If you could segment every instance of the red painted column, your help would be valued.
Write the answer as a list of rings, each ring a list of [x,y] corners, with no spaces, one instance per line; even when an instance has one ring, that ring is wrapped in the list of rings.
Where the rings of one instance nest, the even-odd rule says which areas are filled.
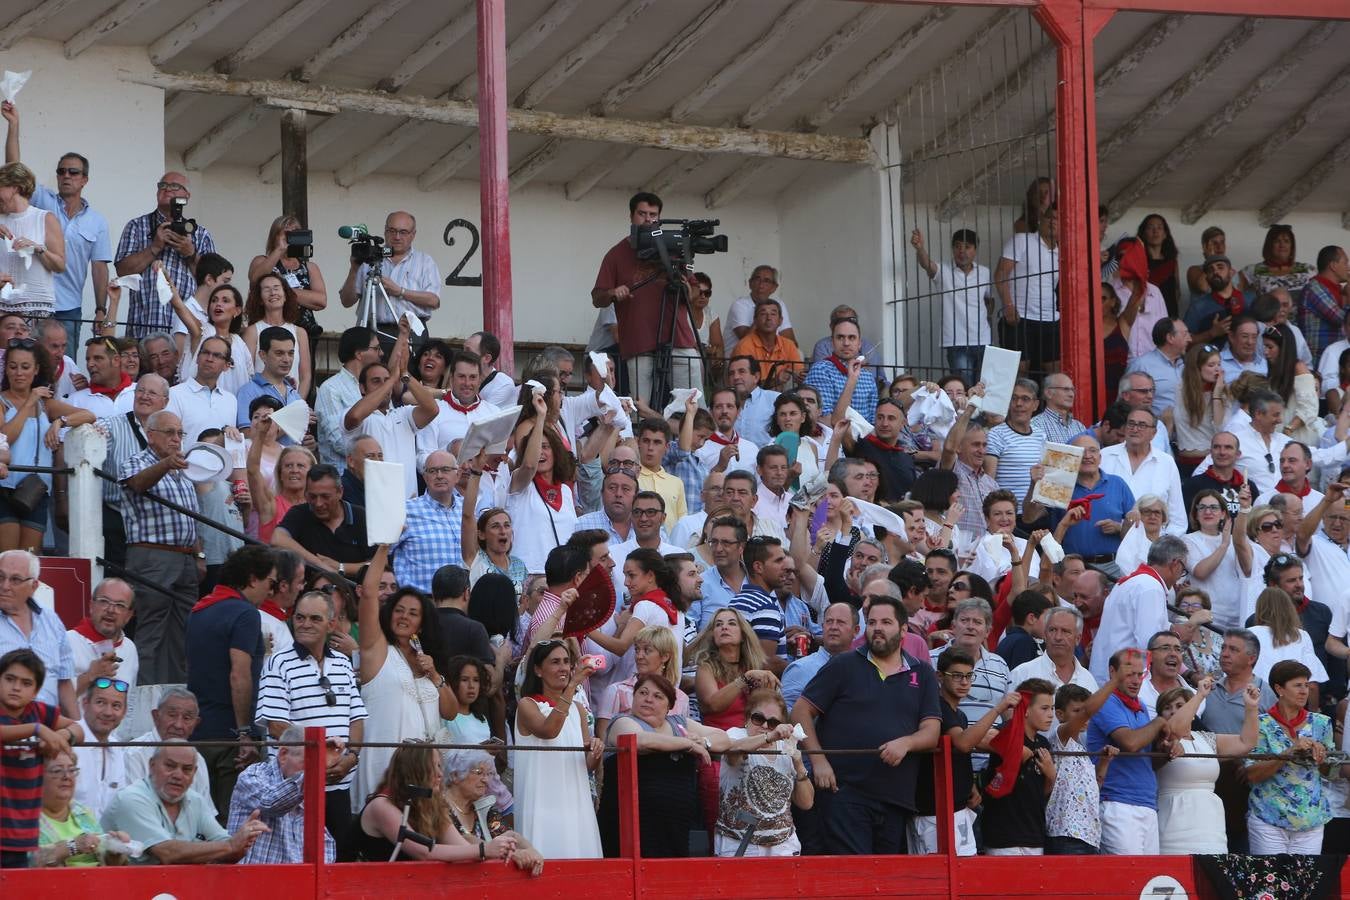
[[[1034,14],[1058,47],[1056,106],[1057,167],[1060,250],[1060,305],[1062,366],[1078,386],[1075,414],[1082,421],[1094,423],[1105,402],[1104,365],[1100,324],[1100,275],[1095,110],[1095,83],[1093,39],[1114,13],[1110,10],[1084,8],[1081,0],[1044,0]]]
[[[477,52],[480,155],[480,202],[483,286],[483,328],[500,338],[502,348],[498,368],[508,373],[513,372],[514,335],[513,331],[509,212],[509,161],[507,119],[506,26],[506,0],[477,0]]]
[[[632,866],[632,896],[636,898],[643,896],[642,887],[643,883],[639,818],[640,814],[639,805],[637,757],[638,752],[635,734],[623,734],[618,739],[618,768],[620,857],[630,861]]]
[[[325,729],[321,727],[306,727],[305,732],[304,763],[304,816],[305,820],[304,841],[304,862],[316,866],[321,870],[324,864],[324,844],[322,836],[325,825],[325,800],[327,763]]]

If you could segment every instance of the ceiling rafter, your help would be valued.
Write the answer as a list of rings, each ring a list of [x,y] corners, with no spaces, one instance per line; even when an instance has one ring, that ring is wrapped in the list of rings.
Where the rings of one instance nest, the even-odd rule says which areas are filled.
[[[1262,227],[1268,227],[1280,221],[1300,203],[1321,186],[1338,170],[1350,162],[1350,133],[1343,133],[1330,150],[1315,164],[1290,183],[1274,193],[1258,212],[1258,220]],[[1344,226],[1345,220],[1344,214],[1341,220]]]
[[[178,55],[193,43],[208,34],[240,8],[248,0],[212,0],[208,4],[150,43],[147,52],[152,65],[159,66]]]
[[[380,0],[350,24],[327,45],[319,50],[291,73],[292,79],[303,82],[310,81],[335,60],[356,50],[390,19],[408,5],[411,0]]]
[[[629,0],[623,7],[607,19],[589,36],[572,48],[529,85],[516,97],[514,105],[522,109],[532,109],[564,83],[568,78],[602,51],[630,24],[651,6],[656,0]]]
[[[73,0],[39,0],[38,4],[22,14],[16,16],[4,27],[0,29],[0,51],[10,50],[17,42],[41,27],[61,13],[75,1]]]
[[[190,171],[199,171],[208,167],[220,158],[238,141],[259,124],[267,108],[260,102],[255,101],[249,103],[246,109],[218,124],[192,145],[183,154],[183,166]]]
[[[118,4],[98,17],[94,22],[79,31],[63,44],[63,53],[67,59],[73,59],[102,39],[111,34],[152,6],[160,0],[122,0]]]

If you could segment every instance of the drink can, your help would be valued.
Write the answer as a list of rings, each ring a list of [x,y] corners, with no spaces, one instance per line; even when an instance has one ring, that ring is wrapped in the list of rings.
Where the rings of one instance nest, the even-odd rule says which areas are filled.
[[[237,499],[240,494],[247,488],[247,481],[240,479],[231,482],[231,493],[232,499]]]
[[[807,634],[796,634],[793,639],[797,657],[803,657],[809,654],[810,639]]]

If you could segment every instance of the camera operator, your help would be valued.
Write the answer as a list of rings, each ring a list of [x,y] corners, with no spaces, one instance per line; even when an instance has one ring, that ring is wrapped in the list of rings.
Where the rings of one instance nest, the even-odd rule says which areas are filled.
[[[183,221],[175,223],[175,200],[187,201],[191,197],[187,176],[173,171],[164,174],[157,186],[156,209],[126,223],[114,256],[117,276],[141,274],[143,278],[141,291],[131,291],[127,315],[127,335],[139,338],[157,332],[170,332],[174,317],[172,306],[159,303],[155,289],[155,274],[150,265],[157,259],[163,263],[165,276],[182,297],[192,296],[197,286],[193,271],[200,255],[217,250],[208,230],[183,216]]]
[[[388,308],[382,301],[376,304],[376,320],[382,347],[387,355],[393,346],[398,329],[398,321],[406,311],[416,315],[425,325],[440,304],[441,275],[435,262],[429,255],[413,248],[416,231],[416,220],[410,213],[400,211],[389,214],[385,222],[384,239],[391,254],[383,262],[382,283],[393,310],[393,319]],[[353,260],[339,294],[343,306],[349,308],[357,304],[362,296],[370,268],[367,263]],[[415,352],[426,339],[426,332],[411,339],[412,348]]]
[[[640,261],[629,238],[625,237],[608,251],[602,261],[591,296],[595,308],[615,307],[620,353],[627,366],[628,383],[634,395],[659,408],[668,398],[651,396],[657,347],[671,339],[660,321],[666,280],[659,261]],[[672,370],[668,384],[672,388],[702,387],[702,362],[698,354],[687,307],[682,303],[675,315]],[[654,226],[661,220],[662,202],[654,193],[639,192],[630,199],[630,223],[639,226]],[[691,283],[690,292],[698,288]],[[671,319],[667,310],[666,321]]]

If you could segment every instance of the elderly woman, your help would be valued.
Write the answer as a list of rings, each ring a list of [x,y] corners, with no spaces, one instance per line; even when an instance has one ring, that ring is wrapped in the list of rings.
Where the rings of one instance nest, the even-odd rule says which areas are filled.
[[[1179,752],[1157,770],[1157,805],[1160,852],[1165,855],[1224,854],[1228,852],[1223,802],[1215,792],[1215,785],[1220,773],[1220,760],[1211,757],[1215,754],[1242,756],[1250,752],[1257,742],[1260,690],[1253,684],[1248,685],[1243,697],[1245,714],[1241,733],[1236,735],[1191,731],[1198,708],[1213,689],[1213,677],[1200,679],[1197,691],[1175,688],[1162,692],[1156,704],[1156,713],[1168,721],[1168,730]]]
[[[1120,571],[1128,574],[1145,562],[1149,548],[1165,531],[1169,518],[1166,501],[1160,495],[1147,494],[1138,498],[1127,519],[1127,527],[1115,557],[1116,564]]]
[[[601,837],[606,857],[619,856],[619,795],[621,791],[617,748],[620,735],[636,734],[638,753],[639,780],[640,838],[644,857],[688,857],[689,835],[697,814],[697,763],[709,764],[711,752],[750,748],[746,745],[733,745],[723,730],[702,725],[672,712],[676,689],[661,675],[650,673],[636,677],[631,711],[613,718],[607,733],[603,791],[600,802]]]
[[[1184,663],[1188,680],[1194,682],[1205,675],[1220,676],[1220,658],[1223,638],[1222,634],[1207,628],[1195,628],[1189,640],[1182,639]],[[1176,588],[1176,606],[1181,612],[1180,616],[1171,616],[1174,623],[1184,622],[1201,610],[1212,610],[1210,595],[1202,589],[1188,585]]]
[[[111,853],[105,849],[104,831],[93,812],[73,799],[79,774],[78,760],[70,752],[61,752],[45,760],[42,784],[42,811],[39,823],[38,849],[34,864],[38,867],[86,867],[102,865],[124,865],[128,859],[125,855]],[[115,831],[107,834],[123,842],[131,840],[125,832]]]
[[[248,454],[247,475],[253,514],[250,518],[250,527],[254,529],[260,541],[270,542],[273,533],[291,507],[304,503],[306,475],[316,461],[312,452],[302,446],[289,446],[280,450],[273,468],[273,477],[270,482],[265,475],[262,460],[269,444],[276,444],[277,426],[271,422],[269,418],[259,420],[254,428]]]
[[[0,250],[0,284],[9,283],[15,288],[12,295],[0,301],[0,311],[17,313],[34,318],[51,316],[54,308],[54,276],[66,269],[66,253],[63,229],[56,215],[30,203],[36,188],[36,179],[32,171],[18,161],[0,167],[0,237],[13,241],[10,249]]]
[[[1250,486],[1245,483],[1239,493],[1239,509],[1236,518],[1230,517],[1225,499],[1218,491],[1211,489],[1200,490],[1192,499],[1190,513],[1193,529],[1183,537],[1189,551],[1187,563],[1191,573],[1189,584],[1206,592],[1218,605],[1214,612],[1216,624],[1224,628],[1242,627],[1240,598],[1245,587],[1244,571],[1251,569],[1252,547],[1247,537],[1247,527],[1251,506]]]
[[[720,773],[721,796],[714,849],[716,856],[734,857],[748,827],[743,818],[748,813],[754,820],[745,856],[795,856],[801,854],[801,845],[795,830],[791,807],[809,811],[814,803],[814,788],[792,735],[789,711],[781,694],[775,689],[760,689],[752,693],[747,703],[748,711],[744,727],[729,729],[727,735],[734,748],[723,757]],[[779,755],[736,753],[738,746],[750,750],[771,749],[780,751]]]
[[[460,834],[470,840],[491,840],[509,831],[510,795],[499,781],[493,756],[483,749],[459,749],[446,751],[443,762],[445,795],[450,811],[452,823]],[[517,834],[518,847],[533,849],[524,838]]]
[[[668,627],[658,625],[643,627],[633,640],[633,650],[636,672],[633,676],[609,685],[595,709],[596,734],[602,741],[606,739],[608,725],[615,717],[629,712],[632,705],[633,691],[640,676],[648,674],[659,674],[674,686],[680,683],[680,656],[675,633]],[[689,716],[689,696],[677,687],[671,711],[674,715]]]
[[[1323,826],[1331,817],[1321,766],[1328,751],[1336,748],[1331,720],[1323,714],[1307,711],[1312,673],[1307,666],[1293,660],[1283,660],[1271,668],[1267,680],[1277,697],[1277,704],[1260,716],[1256,753],[1278,755],[1274,760],[1247,760],[1246,779],[1252,785],[1247,816],[1250,850],[1253,855],[1294,854],[1317,854],[1321,852]]]
[[[542,873],[543,857],[513,832],[508,831],[485,840],[475,835],[469,838],[457,828],[446,797],[444,773],[436,749],[416,744],[405,744],[394,751],[383,778],[354,823],[352,845],[359,861],[387,861],[394,852],[405,805],[410,811],[407,824],[410,830],[435,840],[432,850],[405,838],[398,846],[401,860],[432,860],[452,863],[497,860],[511,861],[521,870],[536,875]],[[409,787],[421,787],[431,790],[431,797],[412,796]]]

